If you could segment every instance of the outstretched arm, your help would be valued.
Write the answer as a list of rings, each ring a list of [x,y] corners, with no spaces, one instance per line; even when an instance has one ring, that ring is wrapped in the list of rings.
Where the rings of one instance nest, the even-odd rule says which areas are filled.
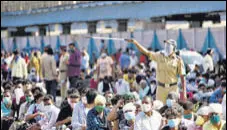
[[[150,57],[152,60],[157,61],[159,56],[159,54],[151,51],[149,51],[138,42],[136,40],[132,39],[126,39],[124,40],[130,43],[133,43],[135,46],[136,44],[136,46],[141,53],[145,54],[145,55]]]
[[[127,42],[135,44],[137,48],[138,48],[140,52],[146,55],[149,55],[149,51],[139,43],[135,40],[133,39],[125,39],[126,42],[127,40]]]

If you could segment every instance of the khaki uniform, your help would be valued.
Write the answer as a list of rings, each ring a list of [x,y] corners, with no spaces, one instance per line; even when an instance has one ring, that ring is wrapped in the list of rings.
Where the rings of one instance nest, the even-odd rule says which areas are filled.
[[[178,86],[176,85],[170,87],[167,85],[172,84],[173,84],[178,82],[178,78],[177,76],[185,75],[185,68],[182,59],[174,54],[168,57],[164,56],[164,54],[160,53],[149,52],[149,58],[154,61],[157,62],[157,67],[156,74],[157,82],[161,82],[161,83],[165,84],[166,87],[165,87],[158,85],[156,95],[156,100],[160,100],[161,101],[165,104],[169,92],[173,91],[178,93]]]
[[[59,73],[60,71],[59,77],[61,85],[61,97],[64,99],[66,97],[67,89],[67,73],[68,67],[66,63],[67,62],[69,58],[69,54],[67,52],[66,54],[61,56],[60,60],[59,69]]]

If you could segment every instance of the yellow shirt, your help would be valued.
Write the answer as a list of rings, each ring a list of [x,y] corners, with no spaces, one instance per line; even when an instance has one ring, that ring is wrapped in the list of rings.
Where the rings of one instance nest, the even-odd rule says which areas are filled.
[[[178,82],[178,80],[177,76],[184,75],[185,75],[185,69],[184,64],[181,58],[177,56],[174,54],[168,57],[161,53],[149,52],[149,58],[157,63],[157,71],[156,75],[157,81],[161,82],[162,83],[169,84]]]
[[[224,124],[227,122],[223,120],[221,121],[221,125],[220,129],[219,129],[212,125],[210,121],[206,122],[203,127],[203,130],[222,130],[224,126]]]

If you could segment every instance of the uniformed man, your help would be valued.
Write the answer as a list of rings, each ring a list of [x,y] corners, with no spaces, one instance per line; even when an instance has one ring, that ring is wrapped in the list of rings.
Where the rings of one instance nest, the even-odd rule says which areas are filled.
[[[156,100],[160,100],[161,101],[165,104],[166,102],[167,96],[169,92],[173,91],[178,93],[178,83],[177,85],[178,80],[178,76],[180,76],[181,80],[181,84],[182,88],[181,97],[182,100],[186,100],[186,88],[184,76],[185,76],[184,65],[182,59],[175,54],[176,46],[177,45],[175,40],[170,39],[166,41],[164,41],[165,45],[164,52],[162,53],[157,53],[150,51],[149,51],[141,45],[136,40],[132,39],[126,39],[127,42],[135,44],[140,51],[146,55],[152,60],[156,62],[157,62],[157,69],[156,76],[158,85],[156,93]]]
[[[66,98],[67,86],[67,73],[68,67],[67,63],[69,58],[69,54],[67,52],[67,47],[65,46],[61,46],[61,54],[59,68],[59,73],[60,71],[59,78],[61,86],[61,91],[60,89],[61,93],[61,96],[63,100]]]

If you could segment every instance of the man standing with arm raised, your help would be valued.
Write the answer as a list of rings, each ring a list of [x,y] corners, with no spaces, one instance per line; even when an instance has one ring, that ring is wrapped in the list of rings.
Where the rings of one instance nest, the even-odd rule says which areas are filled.
[[[170,39],[166,41],[164,41],[165,45],[164,52],[162,53],[157,53],[150,51],[149,51],[141,45],[136,40],[132,39],[126,39],[127,42],[135,44],[139,50],[141,52],[146,55],[152,60],[157,62],[157,72],[156,78],[158,82],[158,85],[156,95],[156,100],[158,100],[162,101],[165,105],[168,93],[172,91],[177,92],[178,92],[178,88],[177,84],[178,80],[178,76],[180,76],[181,80],[182,92],[184,95],[182,96],[182,100],[186,101],[186,89],[185,80],[184,75],[185,77],[184,64],[182,60],[182,59],[175,54],[176,47],[177,45],[175,40]]]

